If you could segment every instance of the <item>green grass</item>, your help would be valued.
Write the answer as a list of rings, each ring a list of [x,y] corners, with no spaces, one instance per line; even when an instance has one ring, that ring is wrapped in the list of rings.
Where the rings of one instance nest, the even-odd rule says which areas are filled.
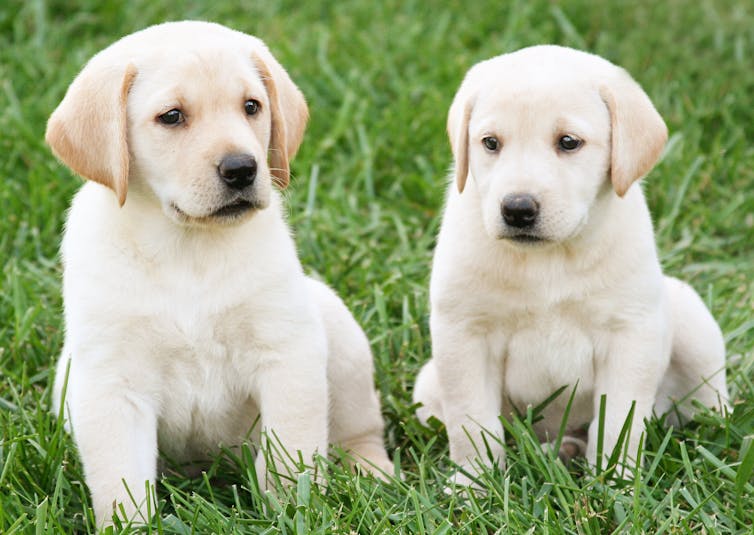
[[[258,495],[248,454],[219,456],[204,478],[168,476],[158,484],[159,512],[148,531],[171,533],[610,533],[751,533],[754,504],[754,351],[754,68],[754,5],[726,0],[532,1],[453,3],[387,0],[382,2],[283,1],[211,2],[136,0],[126,2],[7,0],[0,5],[0,463],[0,533],[68,533],[92,531],[93,522],[81,466],[72,442],[49,411],[51,376],[63,335],[57,251],[66,208],[80,181],[53,159],[43,140],[45,121],[86,59],[119,36],[163,20],[193,18],[214,20],[263,37],[308,97],[312,116],[288,194],[290,217],[304,265],[332,284],[346,300],[372,341],[387,427],[385,440],[406,478],[386,485],[331,466],[328,488],[311,487],[306,477],[275,498]],[[700,292],[722,326],[728,346],[730,388],[736,404],[732,415],[724,418],[707,412],[683,429],[668,430],[651,421],[646,442],[646,467],[626,479],[585,474],[579,465],[568,468],[542,452],[531,431],[532,412],[506,423],[508,469],[484,473],[485,496],[446,495],[443,490],[450,466],[444,432],[418,426],[409,397],[418,366],[430,356],[427,285],[450,154],[444,131],[446,111],[465,70],[478,60],[543,41],[590,49],[626,67],[643,85],[668,123],[672,135],[664,158],[645,183],[656,225],[658,244],[666,271],[689,281]]]

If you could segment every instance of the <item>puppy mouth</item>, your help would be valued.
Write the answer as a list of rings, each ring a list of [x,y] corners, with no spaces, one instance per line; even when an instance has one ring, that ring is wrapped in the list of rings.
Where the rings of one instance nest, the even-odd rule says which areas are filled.
[[[528,245],[534,245],[544,243],[548,241],[548,240],[540,236],[535,235],[531,234],[523,233],[509,236],[503,236],[503,238],[512,241],[516,243]]]
[[[206,217],[213,218],[231,218],[236,217],[256,207],[255,203],[244,199],[239,199],[212,212]]]
[[[241,220],[246,213],[265,207],[259,202],[241,198],[224,205],[204,215],[198,216],[191,215],[183,210],[175,203],[170,203],[170,208],[186,223],[194,224],[231,223]]]

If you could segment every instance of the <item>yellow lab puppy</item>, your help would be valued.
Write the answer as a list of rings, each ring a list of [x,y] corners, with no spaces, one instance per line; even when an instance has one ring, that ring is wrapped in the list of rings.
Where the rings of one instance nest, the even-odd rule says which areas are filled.
[[[67,377],[65,408],[81,456],[98,523],[110,521],[114,504],[122,503],[129,518],[146,512],[145,482],[153,483],[157,472],[158,447],[174,459],[203,459],[221,444],[236,446],[248,438],[275,437],[290,455],[310,462],[315,451],[325,455],[330,440],[347,449],[368,468],[391,469],[382,441],[383,422],[372,380],[373,367],[367,339],[342,302],[327,286],[304,276],[273,182],[284,188],[289,182],[289,160],[299,148],[309,111],[301,93],[261,40],[209,22],[164,23],[125,37],[90,59],[49,120],[46,139],[59,158],[88,181],[76,195],[69,214],[62,246],[66,335],[55,384],[55,402],[59,404]],[[257,466],[263,486],[266,482],[264,455],[258,455]],[[123,480],[136,500],[130,500]]]
[[[663,276],[655,248],[651,220],[641,188],[633,183],[652,169],[668,136],[665,124],[642,89],[625,71],[597,56],[558,46],[536,46],[480,62],[469,71],[450,109],[447,126],[456,163],[433,263],[430,292],[433,356],[418,376],[414,398],[424,406],[417,413],[422,421],[434,414],[446,424],[452,460],[469,471],[486,448],[479,435],[485,430],[501,441],[504,433],[498,415],[542,402],[560,387],[578,385],[568,423],[570,433],[589,423],[586,456],[591,463],[597,462],[597,419],[601,396],[606,395],[604,450],[610,455],[633,403],[635,410],[628,440],[628,456],[636,458],[645,417],[669,410],[672,401],[681,401],[680,412],[690,415],[692,397],[714,408],[727,404],[724,342],[719,328],[696,293],[681,281]],[[537,428],[543,439],[556,437],[568,398],[564,394],[548,406]],[[492,456],[502,465],[504,452],[498,440],[490,440]],[[469,483],[460,472],[455,481]]]

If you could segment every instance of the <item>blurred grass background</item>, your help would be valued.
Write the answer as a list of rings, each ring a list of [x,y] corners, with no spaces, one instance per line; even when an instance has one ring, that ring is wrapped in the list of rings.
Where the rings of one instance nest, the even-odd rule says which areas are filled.
[[[184,533],[413,533],[550,532],[555,533],[662,532],[751,533],[754,408],[754,145],[754,4],[729,0],[501,1],[460,2],[382,1],[133,1],[126,2],[6,0],[0,5],[0,418],[0,533],[75,533],[94,529],[75,446],[50,414],[50,383],[63,334],[58,249],[66,208],[80,181],[55,161],[43,141],[44,123],[87,58],[122,35],[165,20],[209,19],[263,38],[303,91],[312,110],[309,128],[293,167],[293,181],[288,193],[289,217],[305,267],[333,285],[353,311],[372,341],[387,427],[386,440],[406,476],[386,486],[332,467],[329,488],[307,491],[304,484],[271,501],[254,493],[245,460],[220,455],[205,479],[166,477],[158,488],[161,511],[147,532]],[[427,284],[450,158],[444,127],[447,108],[467,68],[481,59],[537,43],[556,43],[593,51],[625,67],[645,87],[672,132],[665,156],[644,184],[656,224],[658,245],[666,271],[687,280],[700,292],[722,326],[728,344],[730,385],[737,407],[727,419],[709,413],[683,429],[667,431],[653,421],[647,441],[649,464],[630,481],[591,477],[544,456],[530,432],[531,413],[508,423],[508,469],[487,474],[488,494],[466,498],[443,494],[448,449],[441,429],[424,430],[414,421],[409,392],[420,364],[429,357]]]

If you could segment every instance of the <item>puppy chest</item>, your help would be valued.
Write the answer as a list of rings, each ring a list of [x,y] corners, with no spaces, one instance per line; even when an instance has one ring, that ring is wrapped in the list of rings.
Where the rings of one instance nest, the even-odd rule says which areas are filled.
[[[253,373],[244,367],[234,366],[230,359],[203,360],[184,358],[176,359],[165,375],[160,395],[159,441],[161,449],[178,460],[195,460],[218,449],[218,445],[234,446],[240,444],[251,431],[259,413],[252,396]]]
[[[167,321],[163,325],[166,343],[155,356],[162,364],[160,394],[160,447],[178,459],[195,457],[217,449],[219,444],[236,445],[247,435],[258,415],[258,411],[253,400],[254,380],[259,363],[252,328],[230,318],[206,317],[197,317],[192,321]]]
[[[594,380],[594,346],[588,335],[576,325],[561,321],[544,319],[539,321],[534,321],[528,326],[515,332],[509,337],[504,353],[504,373],[505,397],[509,397],[517,406],[540,403],[559,388],[565,385],[573,386],[578,382],[577,396],[591,392]]]

